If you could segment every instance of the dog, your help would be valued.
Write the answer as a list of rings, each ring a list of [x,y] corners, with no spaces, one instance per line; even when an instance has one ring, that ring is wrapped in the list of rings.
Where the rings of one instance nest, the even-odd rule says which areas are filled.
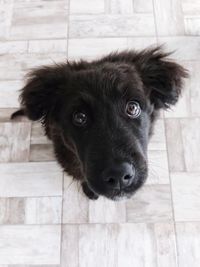
[[[66,172],[81,182],[83,191],[89,199],[96,199],[101,195],[113,200],[131,197],[146,181],[148,174],[147,146],[153,130],[154,123],[161,109],[167,109],[176,103],[182,91],[184,78],[188,76],[186,69],[169,59],[170,53],[165,53],[162,47],[153,47],[140,51],[132,50],[112,53],[99,59],[88,62],[84,60],[77,62],[68,62],[51,66],[45,66],[31,71],[28,75],[27,82],[20,94],[21,109],[12,115],[12,119],[23,114],[33,121],[41,121],[47,137],[53,142],[56,159]]]

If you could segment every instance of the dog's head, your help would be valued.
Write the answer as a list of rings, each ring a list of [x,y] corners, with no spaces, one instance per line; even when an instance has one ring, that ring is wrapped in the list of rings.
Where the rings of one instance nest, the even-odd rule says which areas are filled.
[[[145,182],[147,175],[147,145],[155,115],[160,110],[176,103],[181,92],[182,86],[182,78],[187,76],[186,71],[179,65],[166,59],[167,55],[159,48],[138,52],[132,51],[112,54],[99,60],[91,62],[68,63],[56,66],[42,68],[32,72],[21,94],[22,103],[28,117],[33,120],[42,120],[47,129],[53,127],[62,138],[64,146],[74,152],[81,166],[84,179],[92,190],[98,194],[114,199],[123,196],[130,196]]]

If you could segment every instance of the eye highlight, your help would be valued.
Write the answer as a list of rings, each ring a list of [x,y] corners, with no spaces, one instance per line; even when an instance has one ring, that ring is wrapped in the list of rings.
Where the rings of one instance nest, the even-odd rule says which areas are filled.
[[[139,103],[135,101],[130,101],[128,102],[127,102],[125,111],[127,115],[131,118],[137,118],[139,117],[141,113],[141,109]]]
[[[86,113],[82,112],[74,112],[73,115],[72,121],[74,125],[80,127],[84,127],[87,123],[87,117]]]

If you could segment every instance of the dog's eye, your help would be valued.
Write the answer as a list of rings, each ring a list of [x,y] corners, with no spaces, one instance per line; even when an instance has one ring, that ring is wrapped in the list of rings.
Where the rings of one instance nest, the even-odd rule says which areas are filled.
[[[73,124],[80,127],[85,126],[87,122],[87,115],[83,112],[75,112],[73,115]]]
[[[125,110],[127,115],[132,118],[136,118],[140,116],[141,112],[141,109],[139,103],[135,101],[129,101],[126,106],[126,110]]]

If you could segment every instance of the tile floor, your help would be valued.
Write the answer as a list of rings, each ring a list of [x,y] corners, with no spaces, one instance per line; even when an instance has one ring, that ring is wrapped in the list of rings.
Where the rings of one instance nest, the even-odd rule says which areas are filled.
[[[155,267],[200,267],[200,93],[200,0],[155,0],[151,1],[139,0],[0,0],[0,170],[0,267],[94,267],[138,267],[142,266]],[[102,198],[95,202],[87,200],[81,193],[80,186],[67,175],[62,173],[53,156],[52,145],[43,135],[42,129],[38,123],[31,123],[27,120],[13,123],[9,120],[10,114],[19,106],[18,99],[19,90],[23,84],[23,76],[30,68],[44,64],[83,57],[89,60],[115,50],[135,48],[139,49],[155,43],[166,43],[166,49],[175,50],[173,57],[190,70],[190,76],[185,85],[185,91],[178,105],[171,112],[164,112],[158,121],[149,149],[150,172],[148,181],[144,188],[129,201],[112,202]]]

